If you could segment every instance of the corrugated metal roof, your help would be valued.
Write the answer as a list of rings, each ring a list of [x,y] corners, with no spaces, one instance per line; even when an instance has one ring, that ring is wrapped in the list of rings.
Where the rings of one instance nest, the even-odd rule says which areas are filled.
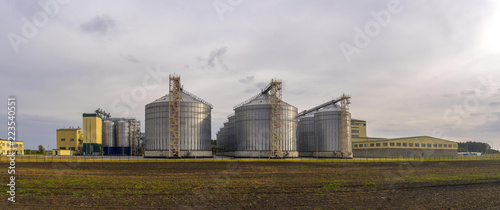
[[[186,102],[195,102],[202,103],[211,107],[212,108],[213,108],[212,104],[200,98],[189,92],[185,90],[182,90],[181,94],[180,92],[181,100],[181,101]],[[168,102],[169,100],[169,94],[166,94],[166,95],[152,102],[153,103],[164,102]]]
[[[413,136],[415,137],[410,137],[392,138],[374,139],[369,137],[365,138],[368,140],[364,141],[356,141],[356,143],[369,142],[378,142],[389,141],[406,140],[418,138],[430,138],[436,140],[445,141],[454,143],[458,143],[453,141],[438,138],[427,136]],[[363,137],[357,137],[357,139],[363,139]]]
[[[330,104],[332,105],[329,105],[320,109],[320,110],[317,111],[319,112],[334,111],[340,111],[340,107],[339,106],[335,104]]]
[[[271,99],[269,94],[265,93],[263,94],[261,94],[255,98],[246,103],[242,104],[242,106],[251,105],[267,104],[271,104]],[[286,105],[290,106],[291,105],[287,103],[283,101],[282,100],[282,105]]]

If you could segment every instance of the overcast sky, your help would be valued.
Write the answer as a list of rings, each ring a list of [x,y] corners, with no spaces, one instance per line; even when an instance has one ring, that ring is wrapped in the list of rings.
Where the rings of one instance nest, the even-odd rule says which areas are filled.
[[[255,95],[273,78],[283,79],[283,100],[302,111],[346,93],[352,95],[351,113],[353,118],[367,120],[368,136],[386,138],[427,135],[457,141],[480,141],[492,144],[495,149],[500,147],[500,4],[495,1],[462,0],[436,1],[332,1],[311,0],[291,1],[224,0],[194,1],[61,1],[26,1],[0,0],[0,37],[1,97],[0,117],[7,120],[7,96],[17,96],[18,108],[17,123],[18,139],[26,142],[26,148],[34,149],[40,144],[53,149],[56,145],[56,129],[71,126],[82,126],[82,114],[101,108],[116,116],[136,117],[144,123],[144,106],[168,93],[168,74],[175,73],[181,75],[181,82],[186,90],[213,104],[212,117],[212,134],[213,138],[235,105]],[[0,138],[7,138],[7,124],[0,127]]]

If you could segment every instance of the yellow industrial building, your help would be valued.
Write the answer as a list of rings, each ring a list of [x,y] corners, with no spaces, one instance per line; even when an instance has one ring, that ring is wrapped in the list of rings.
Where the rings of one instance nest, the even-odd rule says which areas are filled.
[[[102,115],[95,113],[84,113],[83,116],[83,155],[92,155],[101,154],[103,150],[102,143]]]
[[[366,126],[366,121],[354,119],[351,119],[351,135],[353,139],[356,138],[362,138],[367,137]]]
[[[57,148],[53,150],[53,155],[99,155],[103,153],[102,140],[102,116],[97,113],[83,113],[83,128],[77,128],[73,127],[57,129],[56,131],[57,133]]]
[[[450,157],[457,156],[458,147],[458,143],[452,141],[426,136],[407,137],[399,138],[375,138],[367,136],[366,127],[366,121],[360,120],[352,119],[351,126],[353,153],[355,157]]]
[[[366,138],[357,138],[355,142],[353,138],[353,152],[355,156],[362,157],[452,157],[457,155],[458,143],[452,141],[426,136],[415,136],[417,137],[394,138],[388,139]]]
[[[1,155],[4,155],[11,154],[11,152],[13,152],[17,155],[23,155],[24,153],[24,142],[20,141],[12,141],[1,139],[0,140],[0,147]]]
[[[54,155],[73,155],[77,154],[82,150],[83,142],[83,136],[82,129],[78,128],[73,128],[69,127],[71,128],[62,128],[57,130],[57,149],[54,149],[53,152]]]

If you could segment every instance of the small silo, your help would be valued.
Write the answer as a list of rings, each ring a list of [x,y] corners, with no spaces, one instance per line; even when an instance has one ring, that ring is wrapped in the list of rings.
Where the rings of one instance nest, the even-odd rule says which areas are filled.
[[[180,94],[181,99],[180,108],[180,157],[212,157],[211,144],[211,113],[212,105],[184,90]],[[145,106],[146,136],[145,157],[169,157],[169,96],[168,94],[160,98]]]
[[[217,130],[216,137],[217,147],[218,149],[217,154],[220,155],[222,154],[223,144],[221,137],[221,130],[220,128],[218,132]]]
[[[224,150],[224,155],[227,155],[229,149],[228,148],[228,122],[224,122],[223,125],[223,127],[221,129],[221,137],[222,141],[221,143],[222,147]]]
[[[104,155],[114,155],[116,154],[115,149],[115,124],[113,121],[109,120],[105,120],[103,123],[103,137],[102,141],[103,145]]]
[[[316,135],[317,147],[317,153],[316,150],[313,152],[315,157],[342,157],[341,154],[341,113],[340,108],[336,105],[331,105],[321,109],[314,114],[314,130]]]
[[[228,117],[227,129],[226,130],[227,134],[226,141],[227,153],[226,155],[230,156],[234,156],[234,153],[236,149],[237,141],[236,143],[235,132],[235,117],[236,116],[232,115]]]
[[[230,143],[234,146],[236,146],[235,157],[269,157],[271,148],[271,104],[270,95],[266,92],[264,92],[247,102],[235,108],[235,140]],[[298,157],[296,131],[297,133],[297,122],[296,118],[297,114],[297,108],[290,105],[282,101],[281,106],[282,113],[280,121],[282,122],[282,150],[284,153],[283,157]]]
[[[121,120],[117,122],[116,127],[117,138],[116,139],[116,151],[117,155],[130,155],[129,133],[129,124],[126,120]]]
[[[140,127],[140,122],[133,118],[129,119],[126,120],[129,122],[129,145],[128,145],[130,152],[126,152],[130,155],[136,155],[139,153],[138,150],[138,140],[137,135],[138,137],[138,132],[140,132],[140,128],[138,128],[138,126]]]
[[[298,120],[298,129],[297,136],[299,156],[304,157],[309,157],[313,156],[313,152],[314,152],[318,149],[316,146],[315,132],[314,113],[311,113],[304,116],[299,117]]]

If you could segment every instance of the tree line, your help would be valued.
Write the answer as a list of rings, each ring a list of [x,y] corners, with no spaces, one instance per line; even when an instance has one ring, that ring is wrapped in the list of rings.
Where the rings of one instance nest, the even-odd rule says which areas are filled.
[[[484,154],[488,154],[499,153],[499,151],[497,150],[492,149],[490,145],[487,143],[471,141],[466,141],[468,142],[459,142],[458,145],[458,152],[480,152]]]

